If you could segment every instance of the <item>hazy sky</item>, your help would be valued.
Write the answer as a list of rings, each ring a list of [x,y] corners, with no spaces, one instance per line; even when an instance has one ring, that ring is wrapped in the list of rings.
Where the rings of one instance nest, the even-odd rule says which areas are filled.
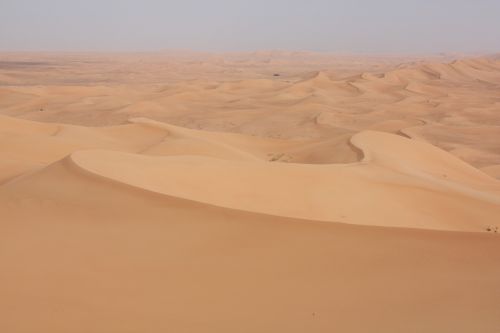
[[[500,51],[500,0],[176,0],[0,0],[0,50],[73,50],[130,51],[172,49],[189,49],[213,51],[236,50],[281,49],[347,52],[390,53],[469,52],[489,52]]]

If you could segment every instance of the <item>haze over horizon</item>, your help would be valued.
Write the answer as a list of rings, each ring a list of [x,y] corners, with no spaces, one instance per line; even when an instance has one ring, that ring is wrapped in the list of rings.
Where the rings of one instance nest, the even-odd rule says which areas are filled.
[[[378,332],[500,333],[500,38],[500,0],[202,0],[37,0],[0,0],[0,333],[119,333],[128,332],[223,333],[246,332],[273,333],[355,333]]]
[[[370,1],[318,0],[308,2],[279,0],[233,1],[226,0],[204,1],[189,0],[179,3],[172,1],[146,0],[101,1],[91,0],[85,2],[52,0],[42,2],[31,0],[5,0],[0,3],[0,51],[154,51],[166,49],[187,49],[199,51],[245,51],[265,49],[301,50],[357,53],[436,53],[441,52],[486,53],[500,52],[500,47],[495,32],[500,30],[500,2],[491,0],[467,1],[441,0],[437,1],[395,0]]]

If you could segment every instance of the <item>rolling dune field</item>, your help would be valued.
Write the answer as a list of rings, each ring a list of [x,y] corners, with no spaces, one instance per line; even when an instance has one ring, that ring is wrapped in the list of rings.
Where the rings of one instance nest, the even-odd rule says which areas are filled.
[[[471,332],[500,333],[500,57],[455,55],[419,56],[364,56],[275,51],[220,54],[177,52],[123,54],[31,53],[0,53],[0,332],[385,332]]]

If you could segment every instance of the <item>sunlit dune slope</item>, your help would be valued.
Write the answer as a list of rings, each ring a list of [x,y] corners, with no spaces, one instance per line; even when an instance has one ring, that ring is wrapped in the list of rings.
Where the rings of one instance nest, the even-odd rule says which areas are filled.
[[[497,333],[500,326],[500,138],[498,117],[500,74],[499,58],[456,59],[334,58],[310,53],[260,52],[255,54],[166,56],[162,55],[81,56],[69,55],[43,55],[35,62],[27,55],[0,55],[0,333],[228,332],[384,332]]]
[[[0,289],[1,330],[9,332],[38,331],[63,332],[95,332],[95,323],[99,322],[99,330],[110,332],[133,330],[154,332],[203,330],[209,332],[235,332],[243,323],[249,331],[329,332],[336,329],[348,332],[375,330],[398,332],[407,328],[410,321],[417,331],[468,332],[475,330],[492,333],[498,325],[498,291],[500,243],[495,235],[483,233],[456,233],[366,227],[292,219],[217,207],[156,193],[88,171],[84,165],[92,159],[100,165],[110,162],[94,160],[101,155],[90,152],[66,158],[42,170],[0,187],[2,226],[0,259],[3,268]]]
[[[133,124],[104,128],[88,128],[64,125],[40,124],[3,117],[6,139],[3,143],[6,160],[3,166],[4,191],[15,190],[17,184],[36,176],[41,168],[60,159],[105,179],[127,184],[144,190],[228,208],[274,215],[323,221],[335,221],[358,224],[447,230],[484,231],[490,226],[497,224],[500,213],[500,182],[447,153],[430,145],[392,134],[371,131],[361,132],[348,139],[347,147],[359,157],[357,161],[338,164],[316,164],[315,155],[323,156],[326,161],[330,155],[345,154],[344,149],[328,144],[332,139],[304,141],[265,139],[234,134],[210,132],[181,128],[144,119],[135,119]],[[271,163],[281,161],[293,161],[295,152],[299,157],[312,156],[310,161],[302,159],[301,163]],[[29,193],[29,186],[24,189]]]
[[[477,167],[483,168],[500,164],[499,116],[500,62],[496,56],[474,58],[446,57],[405,58],[344,56],[307,53],[265,52],[267,53],[210,56],[205,54],[103,55],[59,55],[42,54],[30,62],[32,55],[0,54],[0,72],[4,77],[0,82],[0,114],[48,122],[98,126],[124,124],[131,118],[145,117],[188,128],[237,133],[270,138],[325,139],[341,133],[351,135],[359,131],[385,127],[378,124],[392,123],[388,130],[398,121],[403,131],[411,136],[438,146]],[[60,66],[58,71],[53,71],[51,66]],[[93,61],[82,61],[83,56]]]

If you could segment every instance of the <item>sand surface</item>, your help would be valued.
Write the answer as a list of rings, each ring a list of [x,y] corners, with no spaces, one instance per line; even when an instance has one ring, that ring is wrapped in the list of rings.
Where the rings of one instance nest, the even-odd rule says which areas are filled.
[[[276,51],[218,55],[178,51],[153,54],[53,54],[2,53],[0,61],[0,332],[385,332],[500,332],[500,57],[490,56],[355,56]]]

